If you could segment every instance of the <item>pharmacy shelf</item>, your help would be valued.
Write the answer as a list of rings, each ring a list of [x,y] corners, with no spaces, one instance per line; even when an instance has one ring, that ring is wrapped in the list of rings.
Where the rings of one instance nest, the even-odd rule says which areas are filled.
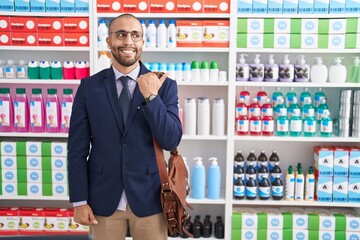
[[[328,206],[335,207],[360,207],[360,203],[342,202],[328,202],[306,201],[297,201],[275,200],[258,200],[260,199],[252,200],[247,200],[243,199],[245,200],[234,200],[232,201],[233,205],[237,205],[256,206],[274,206],[279,207],[284,206],[299,207],[303,206],[310,207],[330,207]]]
[[[62,51],[77,52],[81,52],[90,51],[90,47],[66,47],[62,46],[58,47],[37,46],[25,46],[27,47],[21,46],[0,46],[0,50],[10,50],[15,51],[13,50],[28,51],[47,51],[45,52],[54,51],[59,51],[64,52]]]
[[[218,240],[218,239],[214,237],[209,237],[211,238],[198,238],[196,239],[203,240],[201,239],[212,240]],[[183,238],[180,237],[175,237],[177,238],[169,237],[168,236],[168,240],[179,240]],[[132,238],[130,237],[126,237],[126,240],[132,240]],[[192,238],[186,238],[189,239],[194,239]]]
[[[216,87],[221,86],[228,86],[229,84],[230,83],[223,81],[225,82],[181,82],[177,81],[177,85],[180,86],[218,86]]]
[[[223,198],[215,200],[209,199],[197,199],[187,198],[186,201],[190,204],[225,204],[226,202],[227,201]]]
[[[68,201],[69,199],[69,197],[67,196],[61,196],[63,197],[57,196],[0,196],[0,200],[27,200],[31,201],[36,200],[41,200],[48,201],[46,200],[63,201]]]
[[[83,12],[73,12],[69,13],[63,12],[0,12],[2,16],[22,16],[45,17],[55,17],[53,16],[60,17],[89,17],[90,15],[89,13]]]
[[[236,141],[254,141],[283,142],[319,142],[328,143],[333,142],[354,143],[358,143],[360,142],[360,138],[354,137],[306,137],[298,136],[300,137],[278,136],[235,136],[234,139]]]
[[[238,13],[237,16],[239,18],[277,18],[281,19],[292,18],[308,18],[312,19],[325,18],[329,18],[333,19],[336,18],[351,18],[353,17],[357,18],[359,17],[359,13],[352,13],[332,14],[266,14],[246,13],[242,14]]]
[[[70,84],[79,85],[81,80],[67,80],[59,79],[61,80],[49,79],[0,79],[0,84],[6,83],[9,84],[60,84],[58,85]]]
[[[264,82],[266,81],[260,82],[250,82],[252,81],[240,82],[240,81],[235,83],[236,86],[241,86],[241,87],[245,86],[250,87],[297,87],[312,87],[333,88],[360,88],[360,83],[332,83],[328,82],[324,83],[304,82]]]
[[[226,19],[230,18],[230,14],[220,14],[212,13],[214,14],[208,13],[130,13],[133,15],[137,17],[138,18],[142,18],[161,19],[165,19],[169,18],[174,19],[187,18],[211,19],[213,18],[216,19]],[[96,13],[97,18],[115,18],[120,15],[118,13]]]
[[[214,48],[204,47],[190,48],[186,47],[168,48],[152,48],[144,47],[143,50],[143,52],[203,52],[207,53],[212,52],[220,52],[227,53],[229,52],[229,48]],[[97,51],[100,52],[109,52],[111,51],[107,48],[98,48]]]
[[[69,134],[65,133],[34,133],[26,132],[28,133],[14,132],[1,132],[0,135],[0,137],[10,137],[29,138],[67,138]]]
[[[210,135],[206,136],[194,135],[183,135],[182,138],[182,140],[227,140],[227,136],[218,136]]]
[[[239,53],[282,53],[286,54],[293,53],[305,54],[308,53],[319,54],[317,53],[326,54],[353,54],[360,53],[360,49],[309,49],[304,48],[298,49],[294,49],[268,48],[238,48],[235,50]]]

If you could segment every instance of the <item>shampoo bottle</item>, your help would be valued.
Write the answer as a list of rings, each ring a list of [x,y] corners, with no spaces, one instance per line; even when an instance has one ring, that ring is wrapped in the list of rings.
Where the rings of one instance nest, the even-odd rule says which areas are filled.
[[[211,161],[211,165],[209,166],[208,173],[208,199],[220,199],[221,178],[221,171],[217,161],[217,157],[208,158],[210,159],[208,160]]]
[[[292,201],[294,200],[295,196],[295,177],[294,175],[292,166],[289,166],[288,169],[288,171],[286,175],[285,192],[285,200]]]
[[[298,58],[298,64],[295,65],[295,81],[298,82],[307,82],[309,81],[310,73],[310,68],[308,64],[306,64],[305,57],[304,55],[299,55]]]
[[[326,66],[321,63],[323,63],[322,58],[323,57],[315,57],[315,65],[312,66],[310,72],[310,78],[311,82],[320,83],[324,83],[327,81],[328,75],[328,70]]]
[[[29,120],[29,107],[27,98],[25,92],[25,88],[17,88],[15,97],[14,102],[14,130],[17,132],[28,132]]]
[[[13,116],[14,114],[13,109],[13,104],[12,99],[10,95],[10,88],[0,88],[0,132],[12,132],[13,130],[13,125],[14,121]]]
[[[354,59],[354,61],[353,65],[350,65],[348,71],[348,80],[346,81],[354,83],[359,83],[360,81],[360,60],[358,56],[354,57],[353,57]]]
[[[204,199],[205,197],[205,189],[206,177],[206,173],[205,168],[203,164],[202,159],[201,157],[197,157],[193,159],[196,161],[196,165],[193,167],[192,182],[192,186],[193,198],[196,199]]]
[[[292,82],[294,79],[294,65],[290,64],[289,56],[288,55],[284,55],[283,64],[280,64],[279,67],[279,80],[282,82]]]
[[[47,93],[46,102],[46,106],[45,110],[46,114],[46,132],[50,132],[54,133],[55,132],[59,132],[59,124],[60,114],[59,103],[57,95],[57,89],[48,89]]]
[[[61,121],[60,132],[67,133],[68,133],[70,124],[70,119],[72,110],[73,102],[73,90],[71,89],[64,89],[63,92],[63,94],[61,102]]]
[[[43,132],[44,130],[44,122],[45,116],[44,112],[45,112],[44,106],[44,102],[42,96],[42,92],[41,88],[33,88],[32,90],[32,94],[30,98],[29,104],[30,122],[29,131],[32,132]]]
[[[298,171],[296,176],[295,187],[295,200],[298,201],[302,201],[304,198],[304,177],[302,169],[302,167],[300,167],[296,170]]]
[[[314,200],[315,184],[315,178],[313,172],[313,168],[314,167],[310,166],[308,172],[306,176],[305,187],[305,200],[309,201],[313,201]]]
[[[268,82],[274,82],[278,81],[279,75],[279,68],[277,64],[275,64],[274,55],[270,54],[268,64],[265,64],[264,75],[264,80]]]
[[[341,64],[341,61],[342,57],[336,57],[334,60],[333,64],[330,66],[329,71],[329,80],[330,82],[339,83],[343,83],[346,81],[347,77],[347,70],[345,66]]]
[[[249,66],[245,61],[244,55],[245,56],[247,56],[247,54],[240,54],[239,64],[238,62],[236,65],[236,81],[248,81],[249,79]]]
[[[249,65],[250,81],[260,82],[264,80],[264,65],[260,63],[260,55],[258,54],[255,55],[254,63]]]

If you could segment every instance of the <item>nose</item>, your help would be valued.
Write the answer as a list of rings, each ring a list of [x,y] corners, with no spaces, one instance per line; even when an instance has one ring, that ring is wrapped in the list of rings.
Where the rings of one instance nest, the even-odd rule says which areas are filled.
[[[131,37],[131,33],[129,32],[127,32],[127,36],[124,41],[124,44],[128,45],[132,45],[133,43],[133,41]]]

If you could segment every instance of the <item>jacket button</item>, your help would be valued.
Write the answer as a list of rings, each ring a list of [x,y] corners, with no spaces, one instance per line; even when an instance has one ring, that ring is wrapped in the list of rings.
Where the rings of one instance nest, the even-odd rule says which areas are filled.
[[[122,145],[123,147],[127,147],[127,143],[123,143]]]

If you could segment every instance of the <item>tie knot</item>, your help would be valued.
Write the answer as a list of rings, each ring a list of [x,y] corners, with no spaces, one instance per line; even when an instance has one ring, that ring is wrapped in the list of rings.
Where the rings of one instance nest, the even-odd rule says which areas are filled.
[[[123,86],[124,87],[128,87],[128,83],[129,79],[127,76],[122,76],[121,78],[120,76],[120,80]]]

